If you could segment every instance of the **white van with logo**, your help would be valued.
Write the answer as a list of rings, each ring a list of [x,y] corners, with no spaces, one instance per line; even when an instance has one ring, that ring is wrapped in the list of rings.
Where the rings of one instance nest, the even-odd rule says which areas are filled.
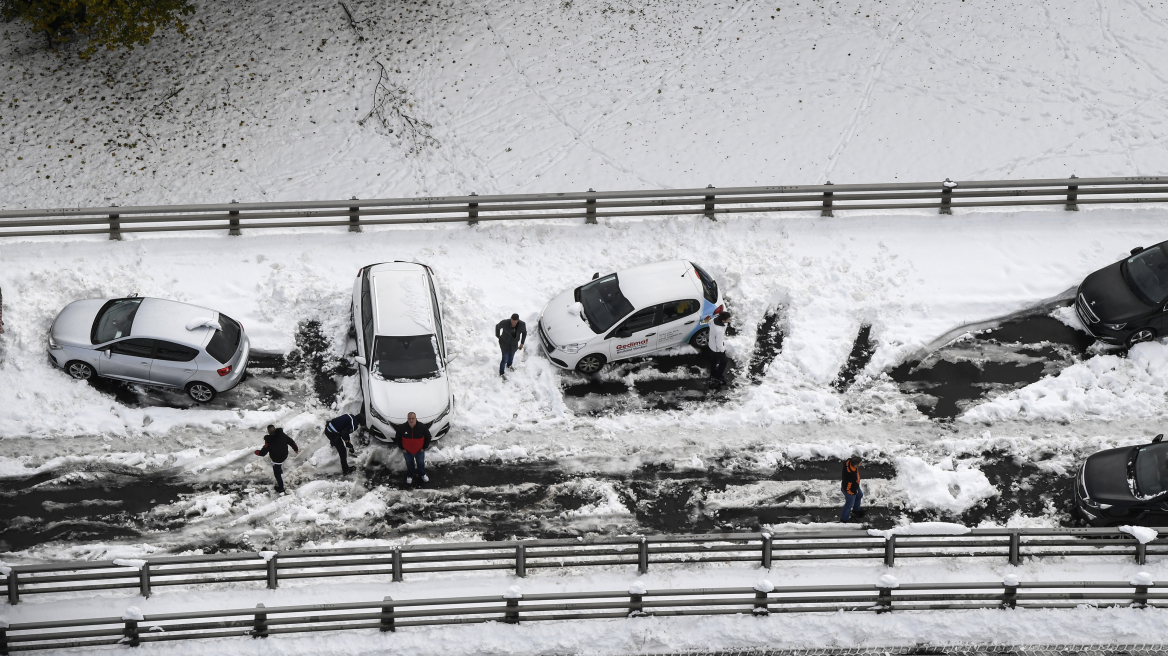
[[[723,310],[723,301],[716,281],[698,265],[687,261],[677,260],[646,265],[602,276],[595,274],[591,282],[561,294],[548,303],[541,313],[537,328],[540,341],[551,362],[557,366],[587,374],[596,373],[609,362],[646,355],[687,344],[702,350],[708,343],[708,324],[712,317]]]
[[[388,442],[393,440],[397,426],[406,423],[408,413],[415,412],[418,422],[428,424],[434,440],[449,432],[454,399],[447,369],[448,358],[442,317],[431,270],[427,265],[409,262],[392,262],[366,266],[359,270],[354,286],[353,307],[354,330],[357,336],[357,361],[364,400],[367,427],[376,438]]]

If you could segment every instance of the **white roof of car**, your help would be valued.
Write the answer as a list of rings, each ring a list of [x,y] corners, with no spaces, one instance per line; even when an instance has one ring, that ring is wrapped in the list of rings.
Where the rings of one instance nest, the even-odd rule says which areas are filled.
[[[393,335],[406,336],[435,334],[433,318],[432,300],[424,265],[414,263],[394,262],[374,265],[369,271],[371,296],[374,306],[374,330],[377,335]]]
[[[207,308],[174,301],[154,298],[143,298],[135,315],[131,330],[131,337],[144,337],[167,340],[188,344],[203,345],[210,337],[212,328],[200,327],[193,330],[187,330],[188,323],[198,318],[207,318],[218,319],[218,312]]]
[[[702,294],[699,280],[688,261],[676,260],[645,265],[617,272],[620,290],[636,309],[659,303],[690,298],[701,300]]]

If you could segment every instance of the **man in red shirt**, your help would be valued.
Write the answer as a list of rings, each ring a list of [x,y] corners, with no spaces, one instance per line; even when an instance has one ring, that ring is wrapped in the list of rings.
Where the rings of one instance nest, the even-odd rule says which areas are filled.
[[[407,423],[396,426],[395,443],[403,449],[407,471],[406,484],[412,484],[415,474],[420,475],[423,483],[430,482],[426,474],[424,460],[424,450],[430,446],[431,436],[427,425],[418,423],[414,412],[409,412],[407,418]]]

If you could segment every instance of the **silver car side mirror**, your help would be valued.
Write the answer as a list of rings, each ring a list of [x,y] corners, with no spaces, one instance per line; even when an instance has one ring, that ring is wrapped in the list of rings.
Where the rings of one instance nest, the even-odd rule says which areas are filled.
[[[111,358],[112,354],[111,349],[106,348],[101,352],[106,356],[104,357]]]
[[[354,359],[357,364],[362,366],[366,366],[367,362],[366,358],[363,356],[356,356]]]

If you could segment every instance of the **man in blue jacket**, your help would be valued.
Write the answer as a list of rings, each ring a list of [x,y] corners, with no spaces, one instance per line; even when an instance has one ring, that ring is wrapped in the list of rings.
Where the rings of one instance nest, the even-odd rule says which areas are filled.
[[[350,434],[363,424],[363,415],[344,414],[330,420],[325,424],[324,433],[327,439],[338,452],[342,469],[342,475],[347,475],[355,470],[348,465],[347,455],[356,456],[355,449],[350,439]]]

